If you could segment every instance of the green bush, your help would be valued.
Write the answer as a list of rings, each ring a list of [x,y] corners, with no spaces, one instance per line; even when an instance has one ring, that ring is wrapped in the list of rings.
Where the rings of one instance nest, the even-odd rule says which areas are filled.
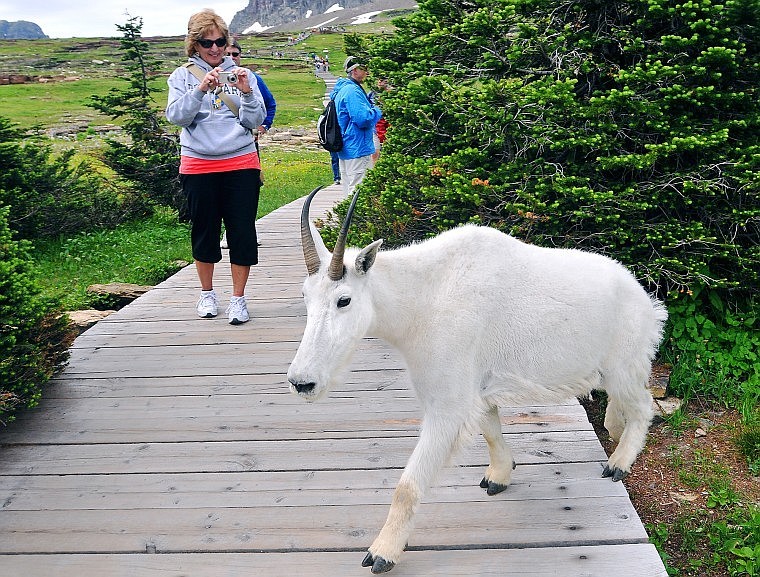
[[[752,475],[756,477],[760,475],[760,420],[755,416],[755,420],[742,425],[736,437],[736,445],[742,455],[746,458],[749,469]]]
[[[610,254],[629,266],[644,283],[664,296],[673,290],[710,286],[727,302],[740,303],[760,281],[760,207],[757,201],[760,184],[760,67],[757,38],[760,9],[757,0],[731,0],[721,5],[663,0],[612,2],[560,2],[545,0],[477,0],[467,3],[443,0],[428,0],[409,18],[396,22],[397,34],[363,43],[374,75],[389,77],[395,89],[384,96],[381,104],[391,124],[380,162],[363,183],[358,232],[365,241],[382,235],[391,246],[425,237],[464,222],[486,223],[539,245],[576,247]]]
[[[648,289],[666,300],[670,313],[667,346],[676,365],[672,381],[696,394],[728,394],[727,402],[742,402],[759,395],[757,303],[755,296],[760,280],[760,4],[755,0],[681,2],[677,0],[596,1],[512,0],[426,0],[414,15],[396,22],[396,35],[371,39],[349,36],[346,51],[368,55],[372,76],[387,77],[395,88],[382,96],[381,105],[390,125],[379,163],[362,182],[352,241],[361,244],[382,237],[388,246],[398,246],[467,222],[489,225],[538,245],[579,248],[610,255],[629,267]],[[334,226],[325,232],[326,239],[336,236]]]
[[[114,87],[105,95],[93,95],[88,105],[116,119],[121,119],[123,128],[130,140],[126,143],[113,139],[107,139],[108,148],[103,153],[103,161],[123,178],[133,183],[149,203],[177,208],[181,217],[185,217],[185,202],[181,190],[179,175],[180,157],[178,131],[166,121],[151,95],[160,90],[155,87],[156,78],[161,76],[161,62],[150,55],[149,44],[141,39],[142,17],[133,17],[124,25],[115,26],[124,34],[120,44],[122,59],[128,75],[122,78],[127,81],[125,88]]]
[[[729,576],[755,576],[760,574],[760,509],[755,505],[749,505],[746,510],[738,509],[732,512],[726,520],[718,521],[709,525],[705,531],[711,547],[715,552],[712,565],[717,566],[725,565]]]
[[[38,403],[43,387],[55,371],[67,361],[69,356],[68,348],[73,337],[69,329],[68,319],[57,311],[54,304],[40,297],[40,291],[35,279],[26,241],[14,241],[7,220],[9,209],[4,207],[0,209],[0,422],[12,420],[14,411],[21,407],[33,407]]]
[[[9,207],[8,221],[17,238],[34,239],[58,236],[95,228],[112,226],[143,211],[133,196],[114,189],[103,177],[92,172],[90,167],[86,162],[75,163],[72,159],[75,150],[70,150],[58,156],[52,154],[51,145],[39,139],[25,138],[6,117],[0,117],[0,205]]]
[[[699,395],[717,399],[730,406],[756,406],[760,398],[760,333],[756,314],[729,309],[715,291],[703,289],[672,294],[668,300],[669,318],[665,339],[666,343],[665,352],[666,360],[674,365],[671,381],[670,392],[683,398]],[[756,310],[755,306],[747,307]]]

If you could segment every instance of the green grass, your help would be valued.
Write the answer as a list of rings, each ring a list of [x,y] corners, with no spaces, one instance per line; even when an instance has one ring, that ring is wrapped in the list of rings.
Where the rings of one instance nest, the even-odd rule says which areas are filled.
[[[0,85],[0,99],[3,103],[3,113],[24,129],[30,129],[38,125],[48,128],[76,121],[84,125],[98,126],[121,121],[112,119],[85,105],[93,95],[103,95],[123,81],[119,77],[125,75],[116,28],[113,38],[45,39],[29,41],[0,40],[0,72],[46,77],[63,76],[79,80],[7,85]],[[245,36],[240,39],[245,55],[242,65],[252,65],[262,76],[277,100],[276,127],[312,127],[322,108],[321,102],[324,94],[324,83],[313,75],[312,63],[304,56],[310,53],[328,54],[334,74],[341,75],[344,58],[343,34],[314,34],[296,46],[286,46],[287,34],[275,36]],[[156,107],[163,111],[167,97],[166,77],[185,60],[182,37],[147,38],[151,55],[160,62],[161,74],[152,85],[158,90],[154,95]],[[382,33],[392,29],[388,22],[358,28],[368,32]],[[280,59],[269,56],[272,50],[282,50],[288,57]]]
[[[748,466],[753,476],[760,476],[760,407],[757,406],[757,400],[755,399],[753,406],[747,408],[742,417],[742,421],[736,434],[735,442],[739,451],[747,460]]]
[[[86,105],[93,95],[106,95],[110,89],[124,83],[117,78],[84,78],[76,81],[35,84],[0,85],[0,99],[3,103],[3,115],[9,117],[23,129],[30,129],[37,125],[48,128],[77,122],[86,125],[100,126],[118,122]],[[276,127],[304,127],[313,125],[322,109],[321,101],[325,91],[325,84],[311,73],[304,64],[303,70],[289,70],[260,67],[262,77],[277,101]],[[157,90],[153,96],[156,108],[163,111],[169,95],[165,77],[156,80],[152,85]]]
[[[60,300],[65,311],[91,308],[102,308],[103,303],[85,291],[90,284],[120,282],[153,285],[168,277],[179,269],[178,260],[191,261],[188,226],[178,223],[176,214],[168,210],[160,210],[150,218],[123,225],[113,230],[105,230],[83,233],[72,237],[43,242],[37,242],[33,254],[38,266],[43,294]]]
[[[273,148],[262,148],[261,153],[262,171],[265,184],[260,193],[259,210],[258,214],[259,218],[280,207],[307,194],[316,186],[330,184],[332,180],[332,173],[329,153],[319,148],[290,151]]]
[[[118,282],[155,285],[180,269],[177,261],[192,262],[188,225],[178,222],[176,214],[168,209],[162,209],[149,218],[120,226],[113,230],[92,231],[72,237],[37,243],[33,254],[37,263],[44,295],[60,300],[65,310],[110,307],[108,303],[85,291],[89,285]],[[261,193],[258,217],[262,216],[306,194],[317,185],[330,183],[332,179],[329,154],[320,150],[285,151],[274,149],[261,151],[265,183]]]
[[[696,443],[690,446],[673,445],[668,448],[669,469],[676,471],[681,484],[692,492],[704,491],[706,499],[703,507],[690,508],[685,506],[666,522],[647,523],[650,540],[657,546],[670,575],[687,576],[722,576],[760,575],[760,510],[757,504],[737,490],[732,483],[736,472],[721,461],[719,449]],[[738,432],[735,442],[749,444],[739,448],[746,454],[758,451],[757,438],[745,438],[740,435],[748,430],[743,426]],[[667,554],[665,549],[679,557],[677,561]],[[732,426],[721,424],[727,428],[732,432]],[[691,427],[697,426],[696,420]]]
[[[3,115],[9,117],[23,129],[30,129],[38,125],[48,128],[76,121],[95,126],[118,122],[85,105],[93,95],[104,95],[124,81],[119,78],[125,74],[117,39],[45,39],[33,41],[0,40],[0,72],[45,77],[64,76],[73,80],[38,83],[0,85],[0,99],[3,103]],[[310,63],[299,55],[312,51],[322,52],[325,48],[336,52],[336,69],[340,74],[342,35],[314,35],[318,39],[306,45],[287,47],[288,58],[281,59],[265,56],[243,59],[243,65],[253,65],[260,73],[277,100],[278,106],[275,124],[281,127],[303,127],[313,125],[322,107],[321,100],[324,94],[324,83],[314,76]],[[158,90],[154,95],[156,107],[163,111],[167,100],[166,78],[178,66],[185,62],[182,37],[149,39],[151,55],[160,62],[160,74],[151,85]],[[267,37],[245,37],[242,41],[245,49],[257,54],[268,54],[273,49],[285,49],[283,39]]]
[[[70,39],[0,40],[0,71],[43,76],[61,74],[74,75],[94,65],[92,60],[102,60],[112,62],[120,61],[119,39],[96,39],[72,38]]]
[[[86,106],[92,94],[106,94],[111,87],[117,86],[120,81],[113,78],[93,78],[66,82],[55,82],[44,84],[21,84],[0,86],[0,99],[3,103],[2,115],[11,119],[23,129],[30,129],[37,125],[47,128],[77,122],[83,122],[95,125],[101,125],[114,122],[109,118]]]
[[[276,99],[277,105],[274,127],[314,127],[317,119],[323,108],[322,99],[325,93],[325,83],[304,67],[304,70],[285,70],[271,67],[256,65],[256,69]]]
[[[670,576],[696,576],[703,575],[735,577],[760,575],[760,508],[751,504],[745,507],[730,504],[721,506],[720,514],[716,516],[712,509],[702,510],[677,515],[667,523],[647,524],[646,528],[650,536],[650,540],[658,549]],[[680,544],[679,548],[684,560],[676,564],[665,551],[666,542],[677,540]]]

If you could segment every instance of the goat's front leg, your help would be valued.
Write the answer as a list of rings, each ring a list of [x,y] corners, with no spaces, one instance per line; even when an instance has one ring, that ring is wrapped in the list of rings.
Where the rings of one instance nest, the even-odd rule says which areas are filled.
[[[515,467],[515,463],[510,449],[504,440],[497,406],[492,406],[481,420],[481,430],[488,446],[490,463],[480,484],[481,488],[487,489],[487,495],[494,495],[505,490],[510,483],[512,472]]]
[[[393,568],[405,548],[413,527],[413,517],[426,490],[433,482],[437,474],[450,457],[462,429],[461,425],[447,415],[431,418],[426,417],[423,422],[419,440],[406,466],[393,495],[391,506],[384,526],[370,548],[362,563],[363,567],[371,567],[372,573],[383,573]]]

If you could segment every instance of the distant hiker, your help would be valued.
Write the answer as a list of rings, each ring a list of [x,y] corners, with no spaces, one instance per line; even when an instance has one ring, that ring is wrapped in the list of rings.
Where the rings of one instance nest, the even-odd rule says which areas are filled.
[[[260,158],[259,136],[269,131],[272,126],[276,112],[276,100],[260,75],[254,72],[252,66],[246,66],[251,72],[256,79],[258,87],[263,98],[266,109],[266,115],[263,122],[253,134],[256,146],[256,150]],[[233,59],[236,65],[241,66],[241,61],[242,49],[237,40],[233,39],[226,49],[226,55]],[[220,244],[221,248],[228,249],[228,244],[226,231],[225,229]],[[260,185],[263,186],[263,174],[261,174]],[[259,241],[257,246],[262,246]]]
[[[362,86],[368,75],[367,65],[357,57],[349,56],[343,65],[348,77],[338,79],[329,97],[335,100],[343,141],[343,148],[338,152],[341,180],[346,196],[350,196],[361,181],[372,164],[372,155],[375,151],[373,139],[376,124],[382,116],[380,109],[372,104]]]

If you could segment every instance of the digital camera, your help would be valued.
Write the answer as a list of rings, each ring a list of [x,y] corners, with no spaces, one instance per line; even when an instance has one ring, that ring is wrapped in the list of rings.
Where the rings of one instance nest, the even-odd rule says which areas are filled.
[[[238,78],[236,73],[232,72],[222,72],[224,71],[218,73],[218,82],[221,84],[226,84],[231,85],[237,83]]]

